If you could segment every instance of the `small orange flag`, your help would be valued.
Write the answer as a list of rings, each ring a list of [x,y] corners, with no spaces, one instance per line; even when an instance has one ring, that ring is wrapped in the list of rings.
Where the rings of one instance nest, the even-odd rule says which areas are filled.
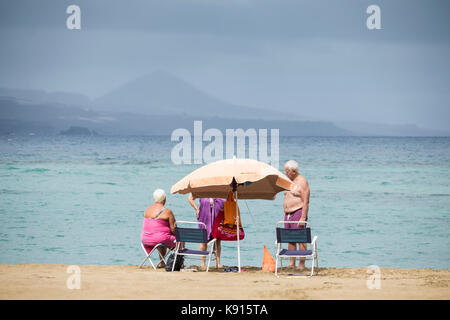
[[[264,246],[264,250],[263,261],[262,270],[270,271],[271,272],[275,272],[275,261],[266,246]]]

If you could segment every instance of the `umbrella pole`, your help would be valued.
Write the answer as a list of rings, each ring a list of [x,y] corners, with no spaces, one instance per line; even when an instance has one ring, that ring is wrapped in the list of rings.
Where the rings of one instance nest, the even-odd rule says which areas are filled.
[[[240,232],[239,226],[239,222],[238,205],[238,193],[236,189],[236,219],[237,237],[237,241],[238,259],[238,271],[240,274],[241,270],[240,253],[240,241],[239,230]]]

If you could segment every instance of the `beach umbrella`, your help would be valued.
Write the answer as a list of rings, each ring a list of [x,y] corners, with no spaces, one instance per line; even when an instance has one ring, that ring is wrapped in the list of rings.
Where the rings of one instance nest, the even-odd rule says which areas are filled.
[[[220,160],[201,167],[195,170],[183,178],[172,186],[170,192],[184,194],[191,193],[196,198],[222,198],[226,199],[229,192],[233,191],[235,200],[242,199],[258,199],[273,200],[278,192],[288,190],[292,190],[295,186],[289,178],[273,167],[265,163],[252,159],[239,159],[234,157],[233,159]],[[236,212],[236,217],[238,260],[238,268],[240,273],[240,246],[238,212]]]

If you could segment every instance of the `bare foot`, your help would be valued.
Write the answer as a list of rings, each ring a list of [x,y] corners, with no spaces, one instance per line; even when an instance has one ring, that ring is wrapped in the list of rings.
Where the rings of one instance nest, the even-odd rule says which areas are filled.
[[[157,265],[157,268],[165,268],[166,264],[162,261]]]
[[[285,268],[290,269],[295,269],[295,265],[289,265]]]
[[[296,269],[300,271],[304,270],[305,269],[305,265],[304,264],[302,265],[303,264],[299,265]]]

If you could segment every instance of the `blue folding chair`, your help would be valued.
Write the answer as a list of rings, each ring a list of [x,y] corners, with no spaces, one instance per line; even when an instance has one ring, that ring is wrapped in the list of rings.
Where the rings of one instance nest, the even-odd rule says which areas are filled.
[[[211,256],[215,253],[215,246],[214,246],[216,239],[212,239],[209,243],[207,237],[206,225],[201,222],[176,221],[175,231],[176,243],[174,261],[176,261],[178,255],[182,255],[186,257],[208,257],[208,262],[206,272],[208,272],[211,260]],[[196,250],[192,250],[185,247],[181,250],[180,247],[182,243],[207,243],[207,251]],[[202,228],[177,227],[178,224],[190,224],[201,225],[204,227]],[[172,272],[175,267],[175,262],[172,267]]]
[[[278,261],[280,258],[280,263],[282,268],[282,259],[295,258],[303,258],[306,260],[312,260],[312,267],[310,276],[314,275],[314,264],[318,269],[318,261],[317,236],[314,236],[311,242],[311,230],[308,222],[302,222],[305,226],[304,228],[292,229],[281,227],[279,227],[279,224],[292,223],[298,224],[300,222],[290,221],[279,221],[276,226],[276,243],[277,247],[276,256],[276,263],[275,274],[278,278]],[[307,246],[306,250],[288,250],[282,248],[282,243],[305,243]],[[309,244],[310,249],[307,248]]]

